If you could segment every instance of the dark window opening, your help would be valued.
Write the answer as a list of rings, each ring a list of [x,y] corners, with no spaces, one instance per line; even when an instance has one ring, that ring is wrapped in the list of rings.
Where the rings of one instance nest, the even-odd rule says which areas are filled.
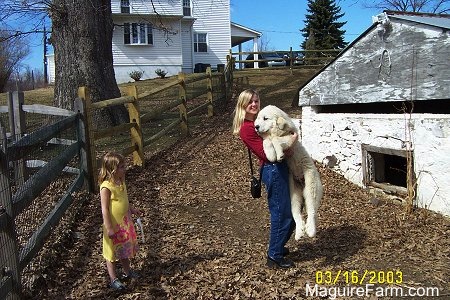
[[[195,33],[194,36],[194,52],[207,52],[207,34],[205,33]]]
[[[121,0],[121,13],[130,13],[130,5],[129,0]]]
[[[386,148],[372,146],[363,144],[362,146],[363,162],[363,180],[365,185],[377,187],[392,193],[404,195],[407,189],[407,154],[408,154],[407,150],[397,150]],[[413,167],[413,162],[411,158],[411,163]],[[413,157],[413,153],[411,153],[411,157]]]
[[[191,7],[190,0],[183,0],[183,15],[186,16],[191,16]]]
[[[138,23],[124,23],[124,44],[128,45],[133,44],[144,44],[153,45],[153,28],[152,24]]]
[[[425,113],[446,114],[450,114],[450,100],[423,100],[421,101],[414,101],[411,103],[410,101],[366,103],[344,104],[322,105],[315,106],[317,113],[361,113],[384,114],[390,114],[409,113],[412,108],[412,113]]]

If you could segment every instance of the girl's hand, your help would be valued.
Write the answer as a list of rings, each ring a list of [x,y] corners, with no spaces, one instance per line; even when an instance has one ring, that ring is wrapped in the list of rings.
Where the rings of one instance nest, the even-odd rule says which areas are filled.
[[[107,234],[109,238],[113,238],[114,237],[116,233],[115,232],[112,228],[108,228],[110,229],[106,229]]]

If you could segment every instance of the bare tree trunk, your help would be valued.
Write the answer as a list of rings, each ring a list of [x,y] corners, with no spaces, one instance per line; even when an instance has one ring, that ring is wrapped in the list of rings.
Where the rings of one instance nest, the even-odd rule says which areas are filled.
[[[113,65],[112,46],[113,22],[111,16],[111,0],[79,0],[75,1],[69,0],[53,0],[52,6],[48,7],[53,26],[51,40],[54,48],[55,60],[55,93],[54,104],[60,108],[72,109],[77,93],[78,87],[85,86],[89,88],[91,98],[93,102],[107,99],[120,97],[120,91],[117,85]],[[117,124],[128,121],[128,114],[124,105],[120,105],[98,115],[96,120],[103,124]]]

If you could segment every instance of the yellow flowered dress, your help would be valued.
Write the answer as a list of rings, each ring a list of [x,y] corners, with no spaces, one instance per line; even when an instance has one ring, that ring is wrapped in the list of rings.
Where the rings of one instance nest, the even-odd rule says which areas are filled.
[[[136,233],[129,209],[129,205],[127,193],[126,184],[117,185],[109,181],[104,181],[100,186],[100,190],[104,188],[110,189],[111,197],[109,210],[111,214],[111,220],[114,232],[117,233],[110,239],[103,224],[103,257],[107,260],[113,262],[122,259],[130,258],[134,256],[138,249]]]

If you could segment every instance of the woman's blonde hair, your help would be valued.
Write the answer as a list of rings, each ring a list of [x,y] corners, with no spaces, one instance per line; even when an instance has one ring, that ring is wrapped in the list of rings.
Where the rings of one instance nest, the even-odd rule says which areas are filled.
[[[121,163],[125,163],[125,159],[124,158],[121,154],[113,152],[107,152],[103,157],[102,164],[98,178],[98,183],[100,184],[104,181],[110,181],[116,179],[115,177],[118,167]]]
[[[258,92],[252,89],[247,89],[243,91],[239,95],[234,112],[234,117],[232,127],[232,133],[235,135],[239,135],[240,129],[244,121],[246,113],[246,109],[252,98],[255,95],[259,96]]]

